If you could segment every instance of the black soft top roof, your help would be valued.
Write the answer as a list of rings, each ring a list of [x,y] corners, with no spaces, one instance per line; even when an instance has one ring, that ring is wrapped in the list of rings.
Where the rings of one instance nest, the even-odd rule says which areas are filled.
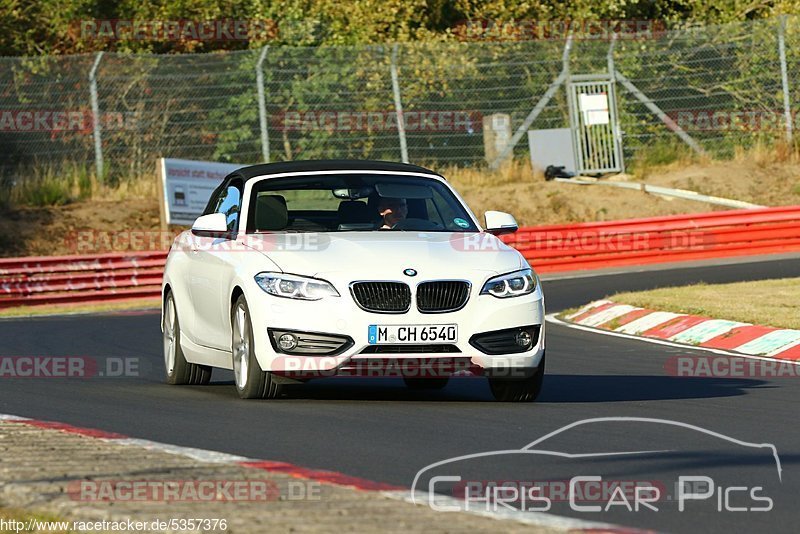
[[[253,165],[241,168],[233,172],[229,176],[237,175],[246,180],[267,175],[294,172],[305,172],[341,170],[368,171],[389,171],[422,173],[437,176],[442,176],[435,172],[419,166],[395,162],[371,160],[307,160]]]

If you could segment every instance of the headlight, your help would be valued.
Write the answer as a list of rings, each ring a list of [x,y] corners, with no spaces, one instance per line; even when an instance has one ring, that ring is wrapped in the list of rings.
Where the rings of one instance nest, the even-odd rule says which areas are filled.
[[[530,294],[535,291],[537,282],[536,277],[531,269],[526,269],[519,271],[495,277],[487,281],[481,290],[481,294],[488,294],[500,298],[512,297]]]
[[[255,281],[265,292],[278,297],[306,300],[319,300],[326,297],[338,297],[340,296],[336,289],[327,281],[318,279],[287,274],[279,273],[264,272],[255,276]]]

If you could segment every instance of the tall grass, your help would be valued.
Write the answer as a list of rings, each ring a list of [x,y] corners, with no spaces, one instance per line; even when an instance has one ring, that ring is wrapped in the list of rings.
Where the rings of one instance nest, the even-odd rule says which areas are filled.
[[[92,197],[95,187],[94,177],[83,166],[67,164],[62,167],[38,167],[32,166],[27,174],[14,176],[5,180],[0,186],[0,204],[7,206],[32,206],[36,207],[60,205],[79,200],[84,200]]]
[[[154,174],[128,178],[116,177],[100,184],[87,164],[66,163],[62,166],[30,167],[26,175],[19,175],[0,184],[0,206],[32,206],[36,207],[60,205],[83,200],[120,201],[135,199],[157,199],[158,183]],[[440,172],[457,188],[486,188],[504,185],[543,182],[544,178],[541,170],[532,168],[529,159],[523,157],[510,161],[495,171],[484,167],[443,167],[436,165],[429,165]],[[636,158],[629,163],[627,171],[637,179],[644,179],[651,175],[673,169],[677,166],[695,164],[711,164],[714,160],[707,156],[699,156],[679,140],[669,140],[650,145],[639,151]],[[757,143],[747,148],[737,147],[731,160],[767,165],[774,163],[800,163],[800,140],[792,145],[782,141],[767,143]]]
[[[776,163],[800,163],[800,139],[791,144],[783,140],[759,140],[748,146],[734,145],[731,157],[723,158],[698,154],[680,140],[673,139],[652,144],[639,151],[636,158],[628,165],[628,172],[638,179],[644,179],[649,176],[668,169],[673,169],[677,166],[698,165],[708,165],[716,161],[728,161],[753,163],[763,166]]]
[[[116,201],[136,198],[141,199],[156,198],[157,193],[155,177],[151,175],[127,179],[118,179],[105,184],[99,183],[94,174],[88,170],[87,166],[74,163],[68,163],[61,167],[40,167],[32,166],[27,174],[7,178],[0,186],[0,206],[7,207],[40,207],[61,205],[84,200],[109,200]]]
[[[746,161],[753,162],[759,165],[767,165],[775,163],[796,163],[800,161],[800,147],[795,143],[791,144],[783,140],[772,143],[759,142],[748,148],[736,147],[733,159],[740,162]]]
[[[468,186],[479,187],[487,187],[510,184],[516,184],[544,180],[543,174],[540,170],[532,168],[530,161],[526,158],[509,161],[496,170],[478,167],[468,168],[457,167],[437,168],[456,188]]]
[[[639,179],[643,179],[667,167],[678,165],[686,165],[694,163],[709,163],[711,158],[699,155],[681,141],[676,139],[659,141],[640,150],[630,164],[626,165],[628,173]]]

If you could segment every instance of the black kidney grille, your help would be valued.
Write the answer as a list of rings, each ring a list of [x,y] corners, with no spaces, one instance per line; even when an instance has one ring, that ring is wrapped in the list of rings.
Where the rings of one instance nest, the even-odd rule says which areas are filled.
[[[363,309],[370,311],[388,313],[401,313],[409,310],[411,299],[411,292],[407,284],[400,282],[356,282],[351,286],[352,293],[355,300]]]
[[[432,281],[420,283],[417,289],[417,306],[419,311],[425,313],[439,313],[459,310],[465,305],[469,297],[470,283],[463,281]]]

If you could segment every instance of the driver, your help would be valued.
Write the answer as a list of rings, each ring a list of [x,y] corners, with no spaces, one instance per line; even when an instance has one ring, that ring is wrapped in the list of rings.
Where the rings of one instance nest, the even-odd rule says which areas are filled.
[[[403,198],[398,198],[380,197],[378,205],[378,211],[383,220],[383,223],[380,229],[391,229],[398,223],[406,219],[408,212],[407,200]]]

